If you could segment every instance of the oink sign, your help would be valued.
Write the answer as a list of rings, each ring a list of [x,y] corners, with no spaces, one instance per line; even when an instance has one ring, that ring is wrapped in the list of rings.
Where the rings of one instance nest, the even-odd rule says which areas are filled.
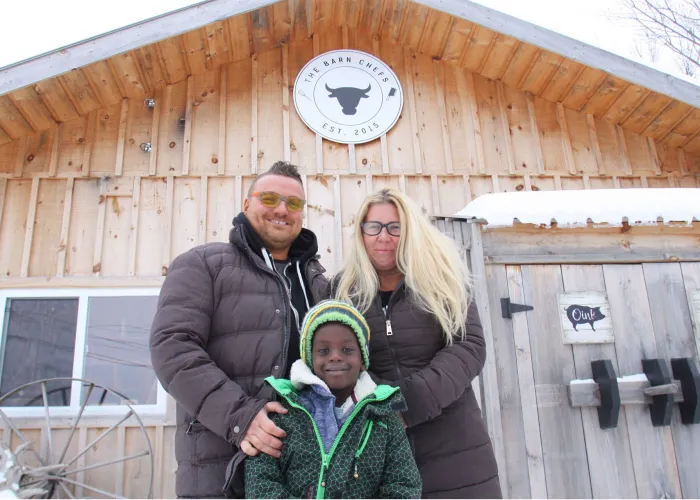
[[[591,291],[587,292],[558,294],[558,304],[564,344],[593,343],[605,343],[614,342],[614,336],[607,295],[600,292]]]
[[[397,76],[385,63],[370,54],[353,50],[339,50],[325,53],[309,61],[297,76],[294,87],[294,101],[297,112],[308,127],[325,138],[338,143],[351,144],[365,143],[376,139],[393,127],[400,115],[403,103],[403,94]]]

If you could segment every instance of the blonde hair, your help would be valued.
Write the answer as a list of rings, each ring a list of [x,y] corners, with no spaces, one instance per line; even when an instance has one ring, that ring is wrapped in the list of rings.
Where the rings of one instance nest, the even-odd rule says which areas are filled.
[[[379,288],[379,278],[365,250],[361,228],[370,207],[379,204],[393,204],[397,209],[401,226],[397,255],[397,268],[404,276],[404,283],[416,305],[422,310],[435,316],[445,334],[446,343],[450,345],[455,337],[462,338],[472,293],[472,286],[468,268],[457,245],[433,225],[415,202],[397,190],[385,188],[367,197],[361,206],[354,223],[354,233],[349,254],[344,266],[339,272],[339,277],[334,295],[336,299],[352,303],[365,314],[370,308]]]

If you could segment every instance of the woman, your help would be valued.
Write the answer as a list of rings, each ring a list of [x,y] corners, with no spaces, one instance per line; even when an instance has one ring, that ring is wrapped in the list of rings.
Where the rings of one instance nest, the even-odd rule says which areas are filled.
[[[401,414],[422,476],[424,498],[501,498],[495,455],[470,383],[483,369],[485,358],[485,344],[477,308],[472,301],[468,270],[455,244],[436,229],[413,201],[394,189],[383,189],[366,199],[359,210],[349,257],[340,273],[334,278],[331,293],[337,299],[352,303],[364,313],[371,329],[370,346],[370,363],[372,375],[378,382],[400,386],[409,409]]]

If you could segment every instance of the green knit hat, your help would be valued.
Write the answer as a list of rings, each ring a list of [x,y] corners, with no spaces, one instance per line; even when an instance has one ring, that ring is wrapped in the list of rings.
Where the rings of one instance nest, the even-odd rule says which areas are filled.
[[[363,315],[354,307],[346,302],[331,300],[324,300],[309,310],[304,320],[300,337],[300,357],[312,370],[312,345],[313,337],[317,329],[324,324],[332,322],[341,323],[352,329],[358,340],[365,368],[369,368],[369,351],[368,347],[370,336],[370,329]]]

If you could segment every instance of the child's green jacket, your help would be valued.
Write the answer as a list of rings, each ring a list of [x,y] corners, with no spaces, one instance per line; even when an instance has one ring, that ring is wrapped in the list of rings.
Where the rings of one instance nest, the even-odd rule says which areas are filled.
[[[329,452],[325,452],[319,431],[311,416],[301,403],[297,392],[290,381],[270,377],[265,381],[275,389],[285,407],[289,410],[287,414],[272,414],[271,419],[288,434],[284,439],[281,457],[277,459],[263,453],[245,460],[245,493],[247,498],[420,498],[422,486],[421,479],[402,423],[396,412],[405,408],[405,402],[398,389],[383,385],[377,386],[374,392],[359,401],[341,428]]]

